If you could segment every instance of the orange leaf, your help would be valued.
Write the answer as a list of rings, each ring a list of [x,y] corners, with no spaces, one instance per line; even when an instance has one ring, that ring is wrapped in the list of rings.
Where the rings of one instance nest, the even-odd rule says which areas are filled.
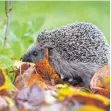
[[[39,74],[32,74],[29,79],[27,83],[28,86],[30,87],[35,83],[39,86],[43,88],[45,88],[47,86],[43,83],[42,78]]]
[[[61,80],[58,75],[57,75],[53,69],[50,65],[48,61],[48,53],[46,53],[46,55],[43,60],[36,62],[36,66],[35,66],[37,71],[41,76],[47,80],[50,79],[48,80],[54,79],[56,83],[57,82],[60,82]]]
[[[92,89],[92,92],[95,94],[99,94],[104,96],[108,98],[110,98],[110,91],[107,89],[102,88],[98,87],[96,87]]]

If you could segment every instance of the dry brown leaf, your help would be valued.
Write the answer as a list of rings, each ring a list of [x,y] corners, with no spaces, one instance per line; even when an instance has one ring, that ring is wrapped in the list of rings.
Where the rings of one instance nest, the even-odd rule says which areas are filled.
[[[16,101],[19,107],[19,108],[23,108],[22,107],[27,110],[31,110],[32,111],[34,109],[38,110],[37,109],[44,103],[44,95],[43,91],[40,87],[35,84],[34,84],[30,87],[28,87],[21,90],[17,93],[16,97]]]
[[[15,75],[15,81],[17,77],[18,76],[24,73],[30,66],[31,65],[27,63],[23,63],[22,65],[22,61],[20,67],[16,70]]]
[[[91,80],[90,85],[91,88],[98,87],[102,87],[108,89],[109,89],[110,85],[110,79],[109,81],[110,75],[109,76],[110,72],[110,66],[109,65],[105,65],[105,66],[99,69],[94,75]]]
[[[28,69],[24,71],[24,73],[18,75],[15,79],[14,84],[17,89],[21,89],[27,86],[27,82],[31,75],[31,73],[32,75],[35,70],[35,68],[33,67],[29,67]]]

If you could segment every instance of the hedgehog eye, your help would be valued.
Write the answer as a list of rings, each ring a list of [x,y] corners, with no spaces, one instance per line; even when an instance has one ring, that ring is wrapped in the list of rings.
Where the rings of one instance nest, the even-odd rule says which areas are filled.
[[[37,52],[35,51],[33,51],[33,55],[36,56],[37,56]]]

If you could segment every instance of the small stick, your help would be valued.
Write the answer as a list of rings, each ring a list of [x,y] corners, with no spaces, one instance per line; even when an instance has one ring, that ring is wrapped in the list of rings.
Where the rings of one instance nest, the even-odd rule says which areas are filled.
[[[9,8],[8,5],[8,1],[5,1],[5,11],[7,19],[6,29],[5,34],[4,43],[3,47],[5,48],[6,46],[8,33],[9,31],[10,21],[11,17],[12,5],[12,0],[10,0],[9,3]]]

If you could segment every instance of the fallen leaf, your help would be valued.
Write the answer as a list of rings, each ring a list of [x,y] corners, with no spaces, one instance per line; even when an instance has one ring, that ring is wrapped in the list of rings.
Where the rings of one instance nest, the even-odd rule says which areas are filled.
[[[25,109],[37,109],[39,105],[40,108],[40,106],[44,101],[44,95],[42,89],[35,84],[33,86],[29,88],[25,88],[19,91],[16,97],[17,105],[18,103],[19,107],[23,107]]]
[[[14,101],[10,98],[6,96],[4,96],[5,100],[7,101],[8,105],[9,108],[13,108],[15,106]]]
[[[47,55],[43,58],[44,59],[37,62],[36,63],[36,67],[35,65],[36,69],[37,73],[38,73],[45,79],[50,81],[52,78],[55,82],[56,83],[61,83],[61,79],[59,77],[50,65],[48,61],[48,53],[45,54]]]
[[[53,104],[49,106],[47,105],[43,106],[40,110],[41,111],[68,111],[66,106],[61,103],[55,103],[57,104]]]
[[[82,91],[80,87],[80,89],[72,88],[68,86],[66,87],[67,86],[60,88],[57,92],[57,98],[60,100],[67,100],[67,98],[70,98],[71,101],[75,100],[75,102],[76,100],[78,104],[83,105],[92,105],[100,108],[104,108],[103,109],[108,111],[109,109],[109,99],[104,97],[100,95],[98,95],[90,94],[89,92],[87,93]]]
[[[11,81],[6,74],[6,73],[1,67],[0,70],[0,90],[6,89],[5,90],[15,91],[16,89],[12,83]]]
[[[57,98],[55,98],[56,92],[52,90],[47,90],[44,92],[45,98],[45,102],[49,104],[55,104],[56,101],[57,103]]]
[[[99,108],[95,106],[89,105],[85,105],[83,106],[77,110],[75,111],[106,111],[103,109]]]
[[[29,79],[32,73],[33,74],[35,70],[35,68],[33,67],[29,67],[28,69],[23,72],[25,73],[19,74],[20,75],[16,77],[14,83],[14,84],[17,89],[21,89],[25,87],[27,87],[27,82]]]
[[[93,87],[91,91],[93,94],[99,94],[104,96],[108,98],[110,98],[110,90],[98,87]]]
[[[71,97],[76,91],[76,93],[80,91],[80,88],[73,88],[65,84],[65,85],[60,84],[56,86],[58,88],[57,95],[56,95],[59,100],[63,100],[68,97]]]
[[[42,77],[38,74],[31,74],[31,75],[28,81],[27,82],[27,86],[30,87],[35,83],[42,88],[45,88],[46,86],[46,85],[43,81]]]
[[[16,71],[15,74],[15,78],[14,83],[15,81],[19,75],[22,75],[30,66],[30,64],[26,63],[24,63],[21,65],[20,66]],[[20,61],[20,63],[21,63],[21,62]]]
[[[105,98],[104,96],[91,94],[89,93],[79,92],[75,92],[71,99],[73,98],[74,99],[80,103],[82,105],[92,105],[97,107],[100,108],[104,109],[105,111],[109,111],[109,106],[110,104],[109,99]]]
[[[3,89],[1,90],[0,91],[0,95],[3,96],[11,97],[11,95],[7,90]]]
[[[56,87],[56,88],[60,89],[63,88],[67,88],[70,87],[66,84],[57,84]]]
[[[110,88],[110,75],[109,77],[110,71],[110,66],[109,65],[105,65],[105,66],[99,69],[94,75],[91,80],[90,85],[91,88],[96,87],[100,87],[108,89]]]
[[[0,95],[0,110],[2,111],[3,110],[7,110],[8,109],[8,105],[4,98],[3,99]]]
[[[97,84],[98,87],[103,87],[107,89],[111,88],[110,87],[110,75],[106,75],[103,79],[103,77],[100,77],[100,80]]]

